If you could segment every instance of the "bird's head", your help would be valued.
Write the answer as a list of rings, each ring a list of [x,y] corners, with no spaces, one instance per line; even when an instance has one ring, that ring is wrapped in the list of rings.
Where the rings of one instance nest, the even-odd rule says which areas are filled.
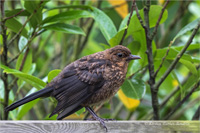
[[[132,55],[130,50],[126,47],[121,45],[118,45],[114,47],[107,50],[108,57],[110,61],[118,65],[119,66],[128,66],[128,64],[131,60],[140,59],[140,57],[135,55]]]

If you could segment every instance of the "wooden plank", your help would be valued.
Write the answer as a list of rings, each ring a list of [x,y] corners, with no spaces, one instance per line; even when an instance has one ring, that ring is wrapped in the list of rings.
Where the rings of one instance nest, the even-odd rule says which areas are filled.
[[[101,126],[100,125],[98,121],[68,121],[62,120],[64,121],[0,121],[0,133],[61,133],[59,132],[68,133],[104,133],[105,129]],[[155,133],[160,132],[158,133],[173,132],[177,131],[180,132],[200,132],[200,121],[108,121],[110,122],[106,122],[106,125],[109,133],[137,133],[150,132]]]

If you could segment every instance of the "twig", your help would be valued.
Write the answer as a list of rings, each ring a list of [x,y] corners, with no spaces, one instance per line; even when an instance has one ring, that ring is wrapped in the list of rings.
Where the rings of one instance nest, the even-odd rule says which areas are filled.
[[[175,16],[174,17],[174,18],[170,23],[167,29],[167,30],[162,37],[158,42],[158,46],[161,47],[162,47],[162,45],[166,44],[166,41],[168,44],[167,40],[166,40],[171,33],[171,32],[177,24],[181,19],[186,12],[187,14],[188,6],[189,5],[191,1],[181,1],[180,4],[178,11],[177,11]]]
[[[165,120],[169,119],[176,111],[180,106],[181,108],[181,106],[193,93],[196,89],[197,88],[199,87],[200,81],[198,81],[193,87],[189,93],[183,98],[184,99],[180,101],[175,107],[164,119]]]
[[[139,20],[141,25],[145,30],[146,28],[140,15],[138,11],[138,9],[136,3],[136,1],[134,5],[134,6],[138,20]]]
[[[189,109],[194,108],[194,106],[198,104],[200,100],[200,96],[196,97],[198,98],[192,99],[190,100],[192,101],[188,101],[187,105],[183,106],[180,110],[175,112],[174,115],[169,119],[174,120],[178,120],[184,113],[185,115],[185,112]]]
[[[3,44],[3,48],[4,48],[3,52],[2,56],[3,54],[3,62],[5,66],[8,66],[7,60],[8,58],[8,54],[7,56],[8,52],[7,37],[6,31],[7,33],[7,29],[6,27],[4,18],[5,16],[4,2],[6,1],[2,0],[0,1],[1,5],[1,26],[2,30]],[[2,81],[3,79],[4,85],[4,107],[5,109],[8,105],[9,99],[9,95],[8,80],[8,76],[5,72],[3,75]],[[8,112],[4,111],[4,115],[3,119],[6,120],[8,119]]]
[[[81,45],[80,46],[80,50],[82,50],[85,46],[88,40],[90,34],[94,25],[94,21],[95,22],[93,19],[87,31],[86,36]],[[102,1],[99,1],[97,7],[98,8],[100,8]],[[80,52],[80,51],[79,50],[79,52]]]
[[[199,120],[200,118],[200,106],[199,106],[194,115],[192,119],[193,120]]]
[[[152,34],[150,37],[150,38],[152,41],[157,32],[157,30],[161,20],[166,7],[168,5],[169,1],[170,0],[167,0],[164,5],[159,16],[159,20],[158,18],[156,25]]]
[[[35,10],[27,19],[20,30],[19,31],[13,38],[9,41],[8,46],[20,35],[22,31],[25,27],[26,25],[32,17],[33,15],[37,13],[37,10]],[[40,8],[43,2],[42,0],[38,6],[38,8]]]
[[[8,43],[8,46],[10,46],[13,42],[21,33],[25,27],[26,25],[32,17],[33,16],[35,12],[31,14],[27,19],[17,34],[12,38],[11,39]]]
[[[169,52],[170,48],[173,43],[173,41],[171,41],[165,54],[163,58],[162,57],[162,62],[161,62],[159,67],[154,74],[154,77],[156,77],[164,62]]]
[[[23,9],[19,11],[19,12],[12,16],[8,17],[7,17],[4,19],[5,21],[12,18],[17,16],[23,12],[25,10]]]
[[[173,61],[168,69],[160,79],[155,86],[155,89],[158,90],[158,88],[167,77],[174,68],[178,62],[179,60],[185,52],[191,43],[194,37],[198,31],[198,30],[200,26],[200,21],[194,29],[191,36],[190,37],[187,42],[185,46],[176,57],[174,61]]]
[[[116,118],[120,112],[123,107],[123,104],[120,100],[119,103],[115,109],[111,116],[111,118],[116,119]]]
[[[12,59],[7,63],[9,64],[18,58],[21,53],[28,47],[30,46],[30,44],[34,38],[37,34],[37,32],[35,32],[35,33],[30,39],[27,43],[26,46],[24,46],[22,50]]]
[[[131,10],[128,21],[127,22],[127,28],[125,30],[119,45],[123,45],[122,44],[127,33],[128,27],[133,13],[135,2],[135,0],[133,0]]]

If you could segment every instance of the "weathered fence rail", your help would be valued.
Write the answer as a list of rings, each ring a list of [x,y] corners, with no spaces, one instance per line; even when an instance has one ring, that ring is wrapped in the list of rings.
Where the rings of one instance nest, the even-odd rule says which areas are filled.
[[[98,121],[66,121],[62,120],[64,121],[0,121],[0,133],[87,133],[101,133],[106,132],[104,128],[100,125]],[[113,133],[137,133],[150,132],[155,133],[176,132],[200,132],[200,121],[109,121],[111,122],[106,122],[106,125],[108,129],[108,132]]]

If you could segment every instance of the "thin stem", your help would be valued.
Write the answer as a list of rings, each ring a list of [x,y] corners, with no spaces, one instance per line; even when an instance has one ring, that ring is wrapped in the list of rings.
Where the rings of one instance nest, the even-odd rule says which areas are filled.
[[[35,12],[31,14],[25,22],[17,34],[12,38],[11,39],[8,43],[8,46],[10,46],[13,42],[21,33],[25,27],[26,25],[32,17],[33,16]]]
[[[198,81],[193,87],[189,93],[183,98],[184,99],[180,101],[175,107],[164,119],[164,120],[168,120],[178,109],[179,108],[180,108],[183,103],[188,99],[199,86],[200,85],[200,81]]]
[[[157,30],[161,20],[164,13],[165,9],[169,2],[169,0],[167,0],[164,5],[159,16],[159,20],[158,18],[156,25],[152,34],[150,37],[150,38],[152,41],[157,32]]]
[[[115,109],[111,116],[111,118],[116,119],[116,118],[120,112],[123,107],[123,103],[121,102],[119,102],[119,103]]]
[[[12,59],[7,63],[9,64],[13,62],[13,61],[17,59],[22,52],[28,47],[29,47],[32,41],[35,37],[37,34],[37,32],[35,32],[35,33],[30,39],[29,41],[28,39],[28,41],[26,45],[27,46],[24,46],[22,50]]]
[[[199,120],[200,118],[200,106],[199,106],[194,115],[192,119],[193,120]]]
[[[155,88],[157,91],[159,87],[162,83],[167,77],[174,68],[180,59],[187,49],[191,43],[194,37],[198,31],[198,30],[200,26],[200,21],[194,29],[191,36],[190,37],[187,42],[185,46],[181,51],[176,57],[174,61],[173,61],[168,69],[160,79],[155,86]]]
[[[163,58],[162,57],[162,62],[161,62],[159,67],[154,74],[154,77],[156,77],[160,69],[161,69],[164,62],[169,52],[170,48],[173,43],[173,41],[171,41],[165,54]]]
[[[23,12],[25,10],[23,9],[21,10],[17,13],[12,16],[7,17],[4,19],[5,21],[12,18],[17,16]]]
[[[128,21],[127,22],[127,28],[125,30],[119,45],[122,45],[124,40],[127,33],[128,27],[133,13],[135,2],[135,0],[133,0],[131,10]]]
[[[4,48],[3,53],[3,60],[2,60],[4,65],[7,66],[8,66],[7,59],[8,59],[8,55],[6,54],[8,54],[7,35],[6,33],[7,29],[5,24],[5,20],[4,19],[5,15],[4,2],[6,1],[2,0],[0,1],[1,5],[1,26],[2,30],[3,44],[3,50]],[[5,73],[4,72],[2,79],[4,83],[4,107],[5,109],[8,105],[9,99],[9,95],[8,80],[8,75]],[[8,119],[8,112],[4,111],[4,115],[3,119],[6,120]]]
[[[135,1],[134,6],[136,13],[138,19],[141,25],[145,30],[146,28],[142,19],[139,13],[138,8],[136,3]]]

